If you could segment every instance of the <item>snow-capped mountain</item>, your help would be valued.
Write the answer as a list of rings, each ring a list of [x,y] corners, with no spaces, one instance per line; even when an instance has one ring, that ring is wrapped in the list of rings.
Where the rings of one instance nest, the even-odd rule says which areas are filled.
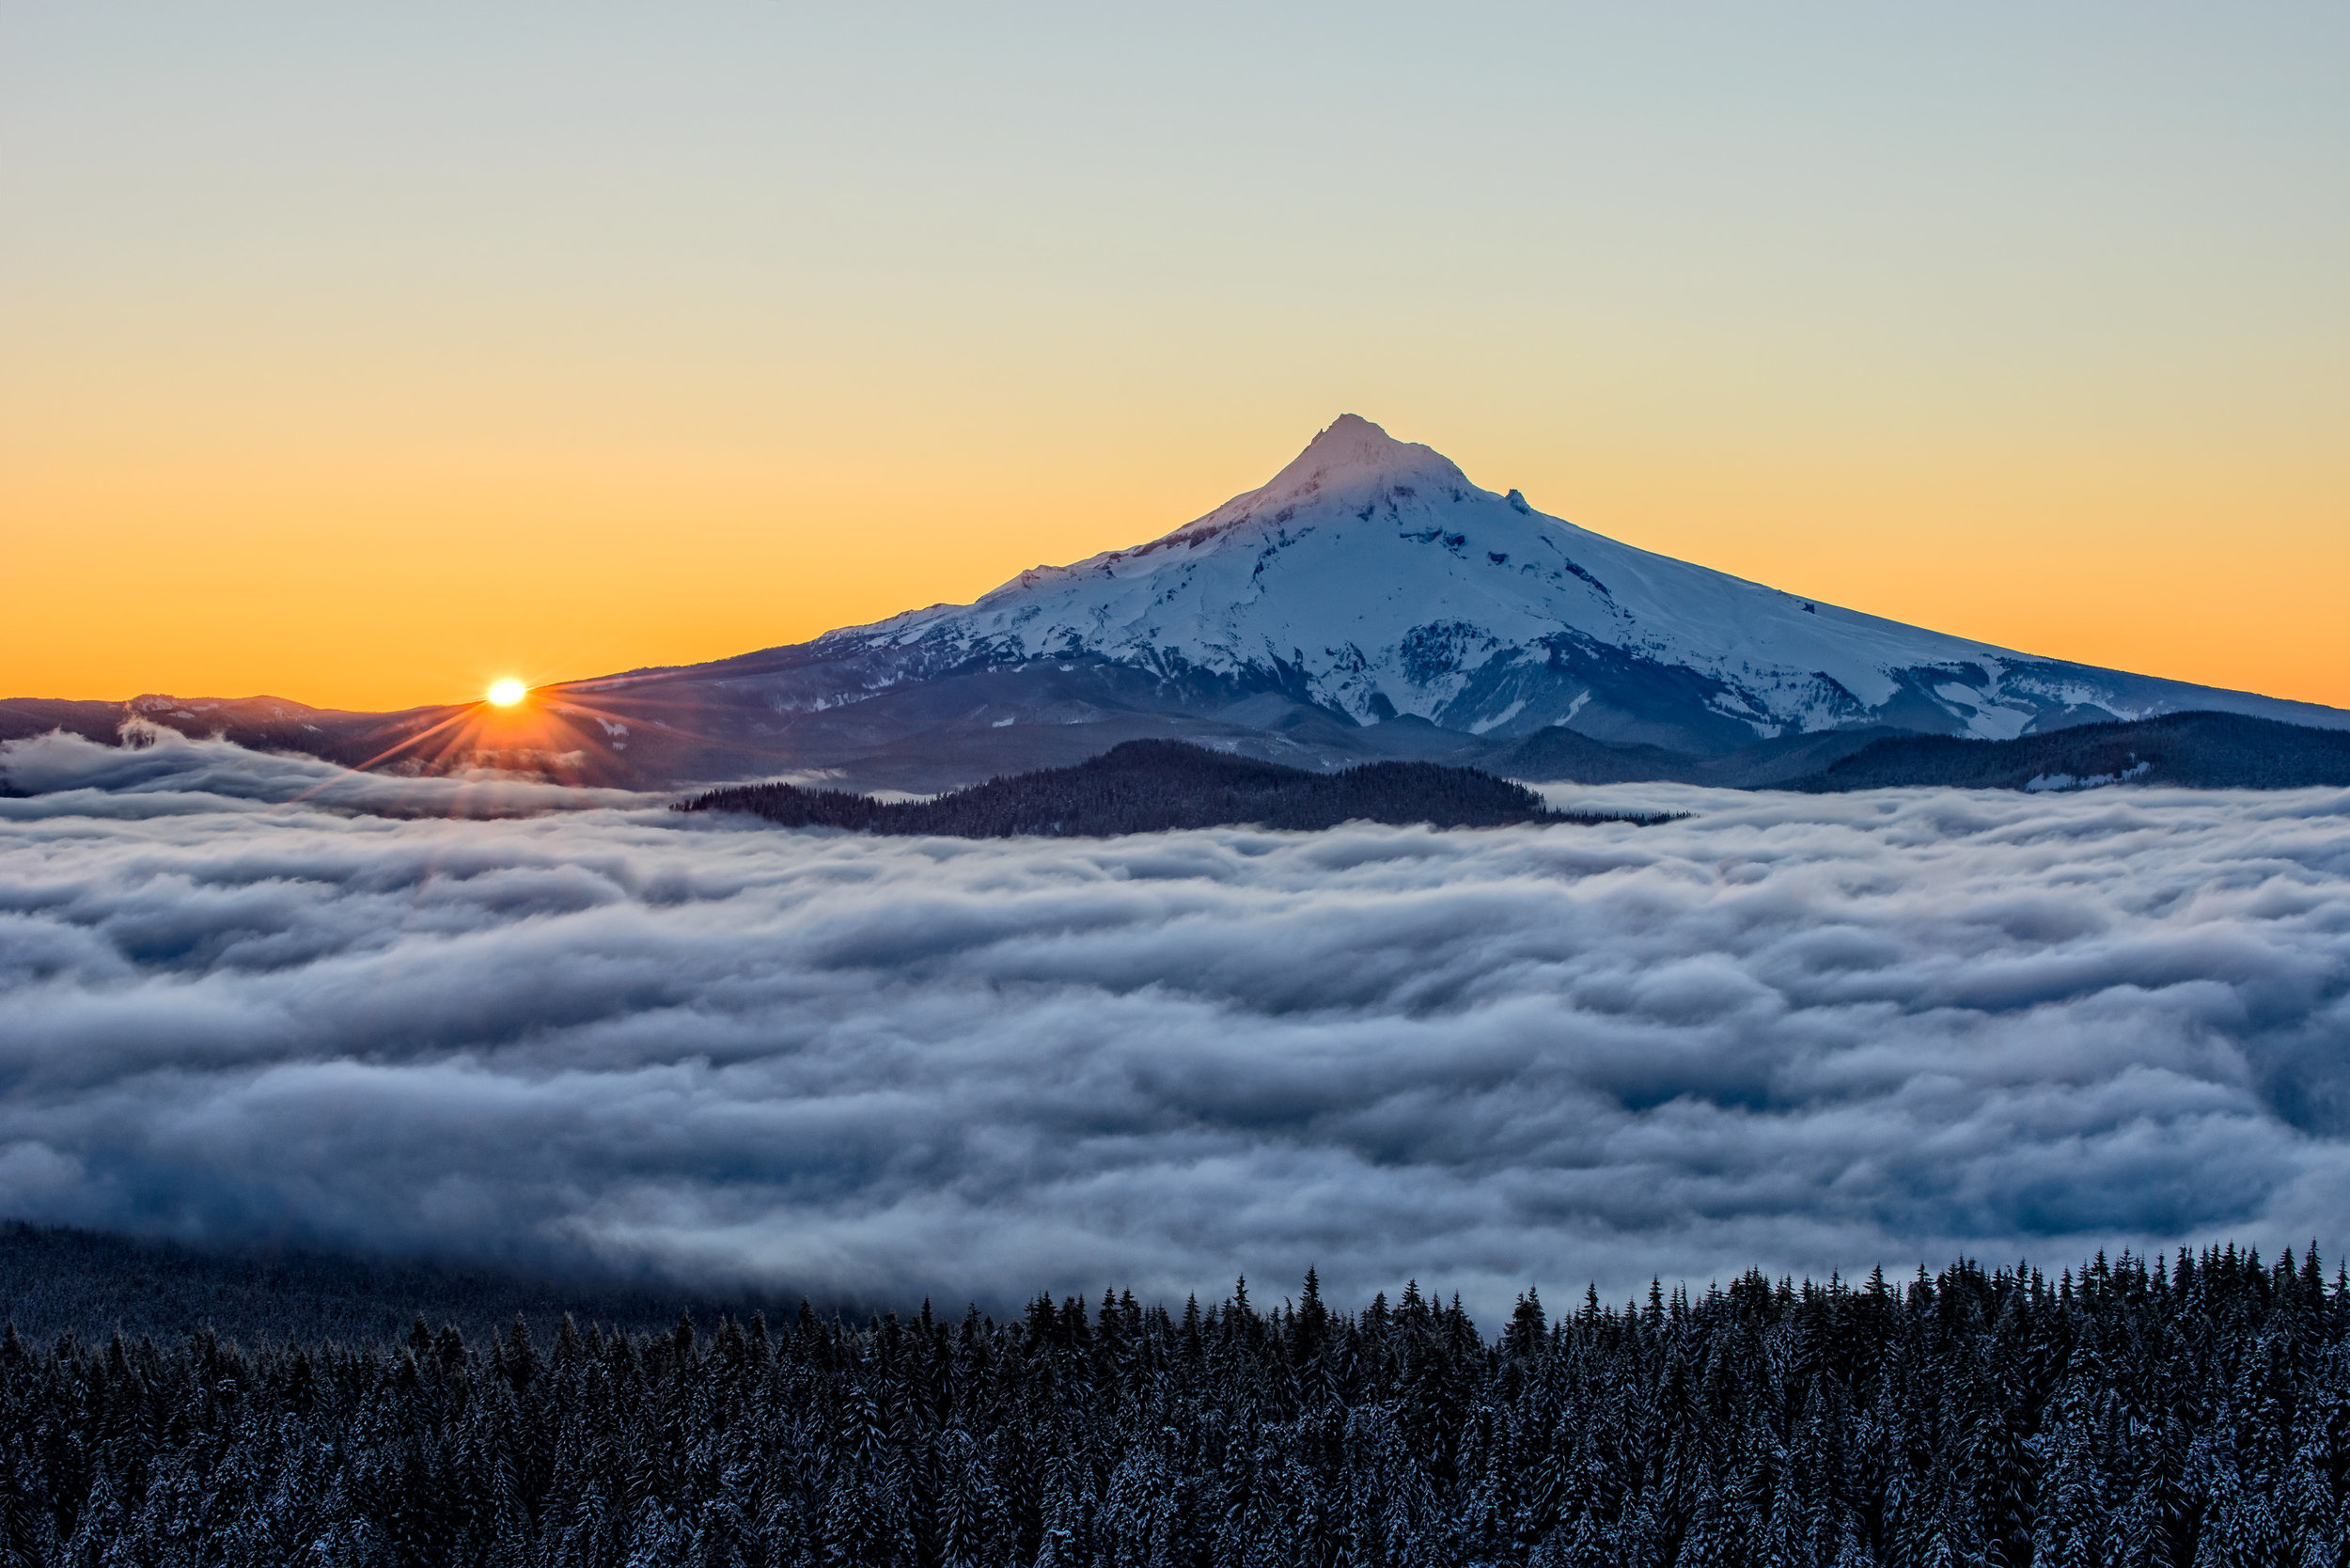
[[[1561,725],[1597,738],[1716,753],[1784,735],[1873,725],[1999,740],[2068,723],[2209,707],[2310,723],[2341,722],[2339,712],[2055,662],[1820,603],[1615,541],[1534,510],[1519,494],[1484,491],[1441,454],[1350,414],[1332,424],[1270,482],[1147,544],[1025,572],[968,606],[937,606],[819,638],[814,664],[854,678],[778,696],[786,706],[834,707],[944,670],[1096,659],[1151,674],[1183,691],[1274,692],[1372,727],[1408,714],[1466,735],[1507,737]]]
[[[2350,712],[2052,661],[1823,604],[1623,544],[1476,485],[1449,459],[1347,415],[1271,480],[1150,543],[1023,573],[970,605],[942,605],[706,665],[644,670],[549,687],[506,718],[463,707],[383,714],[327,713],[272,699],[223,705],[159,698],[133,704],[0,702],[0,738],[59,725],[106,736],[128,718],[382,767],[533,769],[565,779],[659,787],[763,776],[820,778],[859,789],[930,791],[1087,759],[1130,738],[1174,737],[1312,767],[1399,757],[1469,762],[1528,778],[1683,778],[1724,784],[1780,784],[1810,776],[1892,730],[2002,740],[2089,722],[2208,709],[2326,728],[2350,728]]]

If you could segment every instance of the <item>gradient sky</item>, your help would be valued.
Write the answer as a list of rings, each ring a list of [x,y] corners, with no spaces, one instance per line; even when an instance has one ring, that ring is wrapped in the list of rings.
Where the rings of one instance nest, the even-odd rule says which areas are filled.
[[[982,591],[1023,567],[1145,540],[1263,480],[1337,413],[1354,410],[1588,527],[1809,595],[2047,654],[2350,706],[2350,7],[2170,5],[1179,8],[539,4],[8,3],[0,35],[0,694],[118,698],[155,690],[376,707],[471,698],[497,674],[542,680],[720,656]]]

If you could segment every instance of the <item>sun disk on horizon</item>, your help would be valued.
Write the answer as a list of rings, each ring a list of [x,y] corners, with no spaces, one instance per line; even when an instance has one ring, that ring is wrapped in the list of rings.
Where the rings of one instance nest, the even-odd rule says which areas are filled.
[[[496,681],[489,687],[486,699],[494,706],[510,706],[521,701],[527,690],[520,681],[509,678]]]

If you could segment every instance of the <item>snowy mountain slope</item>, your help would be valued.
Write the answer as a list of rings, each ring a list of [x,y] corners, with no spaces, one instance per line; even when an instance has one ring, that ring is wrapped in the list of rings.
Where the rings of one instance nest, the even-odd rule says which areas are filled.
[[[1595,737],[1718,753],[1784,734],[1878,724],[1997,740],[2070,723],[2207,707],[2323,725],[2350,720],[2338,711],[2063,664],[1810,601],[1609,540],[1474,485],[1449,459],[1352,415],[1340,417],[1267,484],[1148,544],[1022,574],[968,606],[937,606],[820,637],[807,665],[858,677],[778,695],[780,707],[829,708],[948,670],[1093,659],[1149,672],[1183,693],[1274,691],[1370,726],[1413,714],[1451,731],[1501,738],[1562,724]]]

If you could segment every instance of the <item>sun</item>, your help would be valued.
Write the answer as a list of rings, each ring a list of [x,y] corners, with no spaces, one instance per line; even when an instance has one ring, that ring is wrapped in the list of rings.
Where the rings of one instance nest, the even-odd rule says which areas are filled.
[[[488,689],[487,699],[490,703],[499,706],[510,706],[522,700],[526,691],[525,685],[518,680],[509,678],[496,681]]]

